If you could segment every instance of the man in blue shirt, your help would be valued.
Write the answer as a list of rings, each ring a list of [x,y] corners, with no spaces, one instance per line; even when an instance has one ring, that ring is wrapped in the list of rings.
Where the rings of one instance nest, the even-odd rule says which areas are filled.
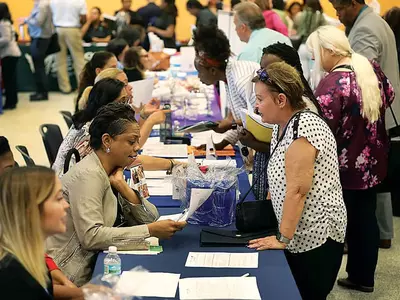
[[[261,10],[256,4],[249,2],[244,2],[235,6],[234,11],[235,12],[234,21],[236,31],[241,41],[247,43],[240,54],[238,56],[238,60],[252,61],[255,62],[260,63],[263,52],[262,49],[278,42],[284,43],[291,46],[291,42],[289,38],[278,32],[266,28],[265,20]]]
[[[28,24],[28,31],[31,38],[31,42],[30,49],[35,69],[36,93],[30,96],[30,101],[39,101],[48,99],[48,79],[45,70],[45,59],[52,35],[53,35],[54,31],[51,12],[48,0],[35,0],[33,8],[29,17],[23,20],[23,24]]]

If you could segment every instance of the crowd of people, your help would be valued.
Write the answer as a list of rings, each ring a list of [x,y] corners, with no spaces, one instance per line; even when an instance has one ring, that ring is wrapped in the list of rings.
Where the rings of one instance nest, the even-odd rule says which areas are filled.
[[[330,0],[346,30],[329,25],[318,0],[308,0],[305,5],[294,1],[286,10],[283,1],[232,1],[236,33],[245,46],[234,59],[229,39],[216,23],[215,10],[221,9],[220,1],[211,1],[206,8],[197,1],[188,0],[187,9],[197,20],[193,32],[194,64],[201,82],[207,85],[225,83],[228,113],[213,130],[224,135],[224,139],[215,146],[216,150],[240,143],[254,151],[253,172],[254,191],[257,201],[270,201],[278,222],[278,231],[276,235],[249,241],[248,247],[255,250],[282,249],[303,299],[326,299],[336,281],[342,287],[370,293],[374,291],[379,248],[390,248],[393,231],[390,192],[393,184],[388,180],[390,135],[400,116],[400,22],[400,8],[393,8],[382,18],[361,0]],[[142,108],[132,106],[132,88],[127,82],[143,79],[154,63],[146,49],[146,38],[140,30],[157,34],[167,47],[175,47],[176,7],[173,0],[163,0],[160,8],[152,2],[135,12],[131,10],[131,0],[122,0],[122,8],[114,13],[129,24],[113,31],[101,17],[101,9],[96,7],[88,14],[83,0],[70,5],[61,0],[52,0],[45,5],[37,1],[30,17],[23,21],[29,25],[32,39],[31,51],[37,51],[37,92],[31,99],[47,98],[46,81],[41,73],[41,65],[53,34],[51,26],[55,25],[62,56],[69,45],[79,81],[73,124],[61,145],[52,169],[41,167],[17,167],[6,137],[0,137],[0,281],[6,284],[5,295],[16,298],[45,299],[83,299],[82,287],[91,279],[97,254],[113,244],[121,250],[145,249],[147,237],[169,238],[186,227],[186,222],[158,221],[158,209],[125,181],[122,170],[141,163],[145,170],[172,170],[179,162],[137,154],[146,142],[154,125],[164,123],[166,112],[155,98]],[[5,43],[3,33],[9,36],[7,47],[0,49],[3,70],[12,67],[20,54],[7,5],[0,2],[0,44]],[[261,142],[244,128],[240,115],[241,110],[250,108],[265,122],[274,126],[271,143]],[[109,42],[106,51],[99,51],[85,64],[80,61],[82,39],[93,42]],[[7,108],[14,108],[17,101],[10,89],[17,74],[10,72],[5,81]],[[347,242],[347,278],[337,278]],[[66,160],[70,150],[77,150],[82,161]],[[60,76],[60,89],[68,94],[71,88]],[[74,17],[65,19],[65,10],[76,11]],[[46,19],[54,24],[47,28]]]

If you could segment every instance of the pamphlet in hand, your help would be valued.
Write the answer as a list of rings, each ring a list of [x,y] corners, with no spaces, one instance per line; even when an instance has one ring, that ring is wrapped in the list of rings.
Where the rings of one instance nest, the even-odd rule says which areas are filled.
[[[242,109],[241,113],[241,117],[244,128],[253,134],[254,137],[259,141],[267,143],[270,143],[271,141],[273,129],[273,125],[265,123],[262,122],[261,117],[250,110]]]
[[[202,121],[192,125],[186,126],[179,129],[178,132],[190,133],[194,133],[208,131],[218,126],[218,123],[210,121]]]

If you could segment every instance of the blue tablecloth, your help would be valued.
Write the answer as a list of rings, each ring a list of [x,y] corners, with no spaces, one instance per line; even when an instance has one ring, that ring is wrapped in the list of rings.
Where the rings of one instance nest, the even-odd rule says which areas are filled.
[[[172,200],[172,196],[151,196],[149,200],[152,203],[157,207],[161,208],[166,207],[180,207],[181,203],[181,202],[176,200]],[[244,172],[238,176],[239,184],[239,189],[242,196],[250,189],[250,185],[247,173]],[[240,151],[235,151],[236,155],[234,159],[235,159],[237,163],[237,167],[239,168],[243,166],[243,160],[239,152]],[[250,193],[247,198],[247,200],[255,200],[254,194]],[[125,171],[125,176],[129,179],[130,175],[129,171]],[[225,159],[225,157],[221,158],[219,159]]]
[[[241,276],[246,273],[257,277],[257,283],[262,299],[288,299],[292,300],[301,299],[300,295],[283,252],[279,250],[272,250],[259,252],[259,265],[258,269],[213,268],[185,268],[187,256],[190,251],[199,252],[254,252],[246,247],[213,248],[207,247],[202,249],[199,242],[200,238],[201,226],[189,225],[182,231],[177,233],[169,240],[161,241],[164,251],[158,255],[154,256],[120,255],[122,262],[122,269],[126,271],[131,269],[137,266],[141,266],[150,271],[155,272],[164,272],[177,273],[181,274],[181,278],[198,277],[212,277]],[[93,276],[96,276],[103,273],[103,263],[105,254],[101,253],[98,257]],[[159,208],[160,214],[165,215],[179,212],[178,208]],[[179,291],[175,299],[179,299]],[[147,299],[161,299],[159,298],[144,298]]]

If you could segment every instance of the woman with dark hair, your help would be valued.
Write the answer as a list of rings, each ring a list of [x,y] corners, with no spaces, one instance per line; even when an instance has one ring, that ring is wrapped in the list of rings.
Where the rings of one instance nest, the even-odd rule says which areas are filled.
[[[162,12],[161,16],[155,19],[152,25],[147,28],[147,31],[155,33],[156,35],[164,41],[165,48],[176,48],[175,31],[176,23],[176,19],[178,15],[178,11],[175,4],[175,0],[162,0],[161,8]]]
[[[71,207],[67,211],[67,231],[47,240],[48,254],[53,257],[63,271],[76,285],[81,286],[90,280],[94,267],[93,263],[100,251],[107,250],[110,245],[115,246],[120,250],[136,250],[148,248],[148,243],[145,239],[151,236],[163,239],[169,238],[177,231],[182,230],[187,222],[176,222],[171,220],[157,221],[159,215],[156,207],[140,194],[132,189],[124,179],[123,169],[131,165],[136,159],[139,147],[140,130],[135,118],[135,113],[130,106],[114,102],[100,108],[89,128],[90,139],[89,146],[94,150],[62,177],[63,195]]]
[[[16,40],[16,34],[14,30],[11,15],[7,4],[3,2],[0,2],[0,55],[2,71],[4,83],[6,101],[3,109],[15,109],[18,102],[17,83],[17,63],[21,53]]]
[[[397,48],[398,59],[399,65],[399,70],[400,68],[400,7],[394,7],[388,11],[383,17],[385,20],[389,25],[393,31],[395,36]]]
[[[128,77],[128,81],[131,82],[140,80],[144,79],[144,72],[152,67],[152,63],[149,57],[149,53],[141,47],[131,47],[126,53],[123,63],[124,67],[124,71]]]
[[[212,13],[208,7],[204,7],[198,0],[189,0],[186,4],[187,9],[190,14],[196,17],[196,27],[217,24],[217,20],[216,15]]]
[[[123,68],[122,61],[124,60],[124,56],[126,52],[129,48],[129,44],[125,39],[121,38],[115,38],[109,42],[106,48],[106,52],[107,51],[114,54],[118,61],[117,66],[117,68],[122,70]]]
[[[303,72],[306,79],[309,80],[311,72],[311,57],[310,53],[305,45],[305,43],[310,34],[319,28],[319,27],[328,24],[324,16],[322,7],[319,0],[307,0],[307,1],[302,12],[297,15],[294,22],[294,28],[297,32],[297,35],[301,38],[299,49],[299,53],[301,61],[303,68]]]
[[[95,53],[92,57],[91,60],[86,63],[82,72],[80,76],[78,91],[78,95],[77,99],[79,100],[81,98],[82,94],[87,87],[94,85],[95,78],[99,73],[105,69],[112,68],[117,68],[117,59],[113,53],[104,51],[100,51]],[[78,100],[76,103],[76,112],[77,110],[77,106]]]
[[[102,12],[99,7],[93,7],[89,15],[85,24],[81,28],[83,39],[84,41],[89,43],[93,42],[96,43],[105,42],[109,42],[111,38],[111,32],[108,28],[107,24],[103,22],[101,18]]]
[[[116,79],[107,78],[100,81],[94,85],[90,93],[86,108],[85,109],[74,114],[73,119],[73,125],[64,139],[58,151],[56,159],[52,167],[60,178],[63,174],[65,159],[69,150],[75,147],[79,152],[81,157],[87,156],[88,148],[88,139],[87,141],[88,132],[91,122],[99,109],[105,105],[114,101],[121,102],[126,102],[127,95],[124,83]]]
[[[303,7],[301,3],[296,1],[294,3],[293,1],[287,9],[287,12],[289,16],[292,20],[294,20],[298,13],[302,11]]]
[[[254,62],[230,60],[231,52],[229,41],[223,31],[219,29],[215,25],[197,28],[194,32],[193,37],[195,50],[196,54],[195,59],[195,67],[199,73],[199,77],[202,82],[207,85],[216,84],[221,81],[225,83],[227,98],[227,104],[230,111],[226,118],[218,122],[218,126],[212,129],[220,133],[226,133],[224,140],[216,145],[216,150],[220,150],[230,144],[235,145],[239,138],[237,127],[242,125],[240,114],[242,109],[246,109],[255,105],[255,97],[251,80],[255,71],[259,68],[259,64]]]

